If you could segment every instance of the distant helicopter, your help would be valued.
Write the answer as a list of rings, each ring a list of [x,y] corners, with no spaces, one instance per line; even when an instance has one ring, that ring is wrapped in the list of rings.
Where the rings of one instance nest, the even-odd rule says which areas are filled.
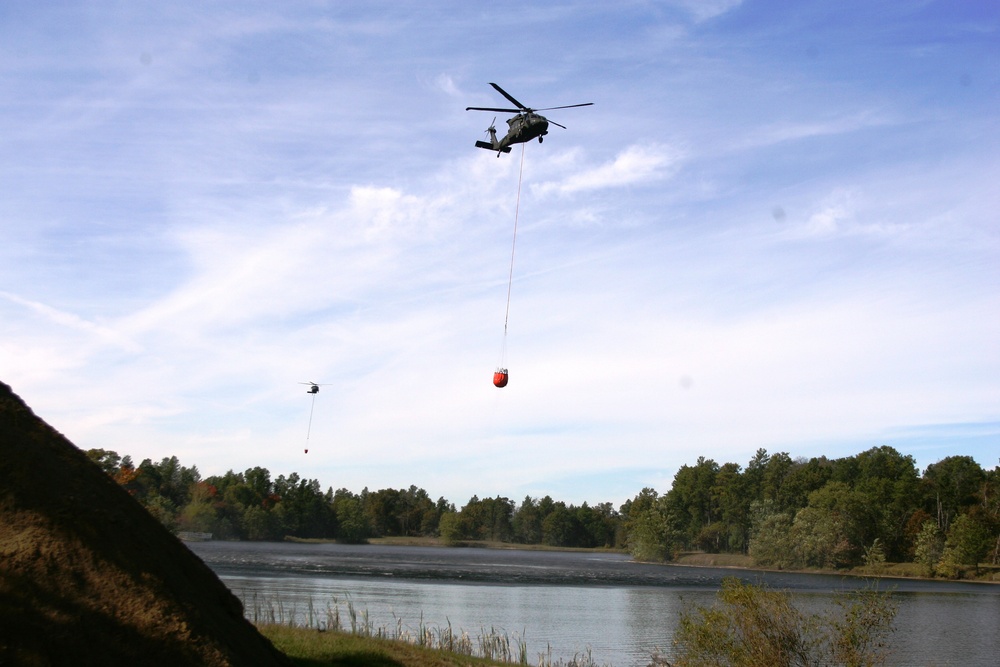
[[[320,386],[326,386],[325,384],[310,382],[301,382],[298,384],[308,385],[307,393],[312,395],[313,398],[310,410],[309,421],[307,432],[306,442],[308,443],[311,430],[311,425],[315,403],[315,395],[318,394]],[[307,455],[309,451],[307,446],[304,451]]]
[[[517,115],[507,120],[509,128],[508,133],[503,138],[498,140],[496,133],[496,129],[493,124],[487,129],[490,137],[490,142],[476,141],[475,145],[480,148],[497,151],[497,157],[502,153],[509,153],[511,144],[527,142],[537,137],[540,143],[548,132],[548,127],[550,123],[566,130],[564,125],[549,120],[536,112],[550,110],[589,106],[593,102],[536,109],[527,107],[514,98],[495,83],[489,84],[518,108],[513,109],[501,108],[467,107],[466,110],[472,110],[516,113]]]

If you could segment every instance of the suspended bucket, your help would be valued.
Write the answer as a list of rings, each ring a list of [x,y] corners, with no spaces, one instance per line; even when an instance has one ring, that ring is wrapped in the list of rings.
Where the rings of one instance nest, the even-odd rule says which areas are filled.
[[[507,368],[498,368],[495,372],[493,378],[493,383],[496,387],[501,388],[506,387],[509,378]]]

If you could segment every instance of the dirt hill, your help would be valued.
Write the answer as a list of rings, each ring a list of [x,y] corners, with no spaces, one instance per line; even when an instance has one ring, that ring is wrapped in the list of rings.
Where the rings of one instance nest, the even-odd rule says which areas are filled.
[[[240,603],[211,570],[63,436],[37,417],[8,386],[0,382],[0,665],[291,665],[244,617]]]

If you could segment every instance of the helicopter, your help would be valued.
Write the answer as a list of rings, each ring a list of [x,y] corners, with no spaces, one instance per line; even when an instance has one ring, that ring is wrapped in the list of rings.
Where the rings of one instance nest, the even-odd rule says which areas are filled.
[[[325,384],[310,382],[299,382],[299,384],[307,385],[310,387],[305,391],[313,396],[313,398],[310,410],[309,423],[307,430],[306,442],[308,443],[311,430],[311,425],[315,403],[316,394],[318,394],[321,386],[326,386]],[[309,451],[307,446],[304,451],[307,455]]]
[[[503,108],[468,107],[465,110],[491,111],[498,112],[512,112],[518,114],[506,121],[509,127],[507,134],[501,139],[497,138],[496,129],[493,124],[486,130],[490,138],[490,142],[482,141],[476,141],[475,145],[480,148],[497,151],[497,158],[502,153],[509,153],[511,144],[527,142],[537,137],[540,143],[548,132],[548,125],[552,124],[565,129],[564,125],[549,120],[536,112],[543,111],[588,106],[593,102],[578,104],[535,109],[527,107],[514,98],[497,84],[491,82],[490,85],[508,100],[518,108],[513,109]]]

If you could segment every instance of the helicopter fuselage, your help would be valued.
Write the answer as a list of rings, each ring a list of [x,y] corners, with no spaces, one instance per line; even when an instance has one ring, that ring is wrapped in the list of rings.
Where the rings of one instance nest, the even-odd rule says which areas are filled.
[[[508,133],[501,141],[501,145],[508,145],[527,142],[535,138],[540,138],[547,134],[549,123],[545,117],[531,112],[517,115],[507,120],[509,127]]]

